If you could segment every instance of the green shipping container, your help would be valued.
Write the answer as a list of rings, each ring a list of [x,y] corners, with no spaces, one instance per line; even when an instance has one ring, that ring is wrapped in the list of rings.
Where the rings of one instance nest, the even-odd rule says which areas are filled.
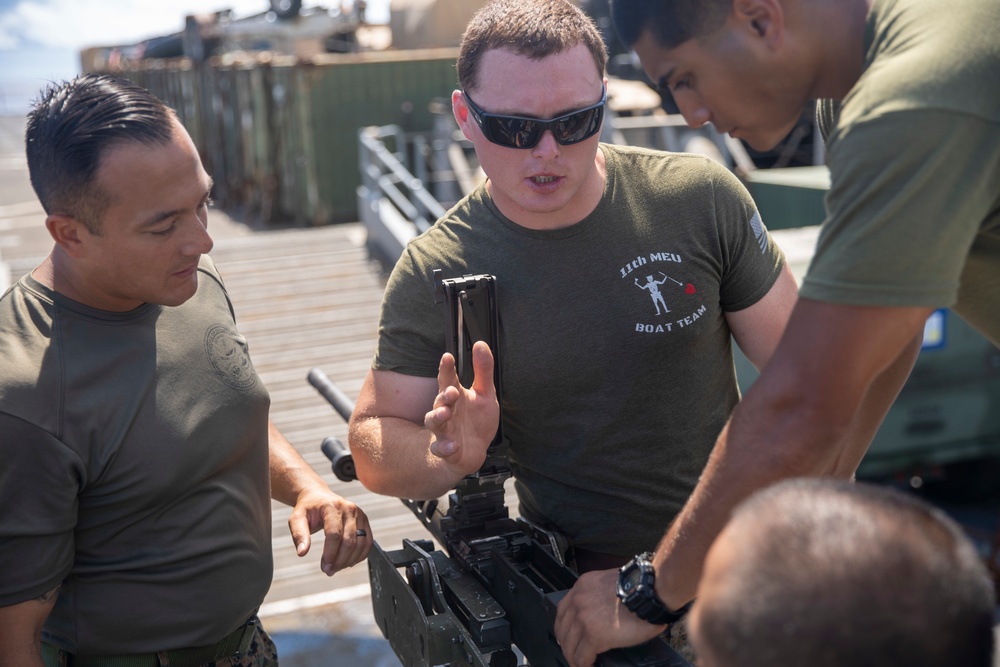
[[[433,124],[432,102],[449,99],[457,83],[455,68],[456,48],[375,51],[346,54],[322,54],[306,59],[262,53],[218,56],[197,67],[186,59],[142,61],[140,69],[110,72],[130,79],[156,93],[177,111],[200,151],[206,168],[216,181],[216,200],[222,206],[268,222],[317,225],[358,220],[356,190],[361,182],[358,163],[358,130],[369,125],[397,125],[407,132],[430,132]]]

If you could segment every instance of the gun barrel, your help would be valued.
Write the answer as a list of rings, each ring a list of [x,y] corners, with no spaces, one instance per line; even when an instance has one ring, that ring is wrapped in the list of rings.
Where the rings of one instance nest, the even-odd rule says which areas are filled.
[[[332,437],[327,437],[321,444],[321,452],[331,461],[333,471],[338,479],[344,482],[356,481],[357,477],[352,455],[346,446],[339,440]]]
[[[331,405],[346,422],[349,421],[354,409],[354,405],[350,398],[337,387],[321,369],[314,367],[309,372],[307,378],[309,382]]]

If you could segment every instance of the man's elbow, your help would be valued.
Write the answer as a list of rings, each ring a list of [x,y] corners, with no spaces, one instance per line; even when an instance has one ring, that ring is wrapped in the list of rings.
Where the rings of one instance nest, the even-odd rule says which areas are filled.
[[[370,492],[387,496],[402,497],[400,491],[398,483],[394,483],[388,461],[383,460],[383,457],[376,455],[369,449],[365,447],[357,447],[352,443],[351,450],[357,480]]]
[[[858,407],[857,402],[819,389],[804,390],[800,384],[788,384],[781,387],[759,386],[752,387],[746,398],[756,389],[760,394],[760,402],[755,409],[753,400],[740,407],[752,418],[763,418],[778,427],[768,430],[777,440],[769,449],[771,453],[769,464],[787,476],[807,476],[824,474],[837,459],[843,442],[849,432]]]
[[[423,488],[426,484],[415,470],[405,465],[401,465],[398,459],[391,454],[383,441],[384,436],[379,418],[352,417],[349,429],[349,445],[357,480],[369,491],[380,495],[417,500],[438,497],[430,490]]]
[[[376,494],[390,496],[399,497],[395,490],[394,485],[382,474],[376,466],[367,465],[355,457],[355,465],[357,480],[369,491]]]
[[[383,473],[386,463],[383,449],[380,445],[381,438],[376,419],[359,415],[355,413],[349,422],[348,437],[348,443],[357,480],[367,489],[372,492],[384,495],[394,495],[386,486]]]

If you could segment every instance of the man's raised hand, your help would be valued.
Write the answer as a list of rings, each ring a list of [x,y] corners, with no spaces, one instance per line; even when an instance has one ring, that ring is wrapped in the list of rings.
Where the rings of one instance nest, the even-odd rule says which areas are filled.
[[[464,475],[477,471],[485,460],[486,452],[497,431],[499,423],[499,407],[494,380],[494,358],[489,346],[482,340],[473,345],[472,355],[474,376],[471,388],[465,388],[460,383],[454,357],[448,353],[443,354],[438,375],[439,392],[435,398],[432,410],[425,415],[425,426],[436,437],[431,446],[431,452],[459,470]]]

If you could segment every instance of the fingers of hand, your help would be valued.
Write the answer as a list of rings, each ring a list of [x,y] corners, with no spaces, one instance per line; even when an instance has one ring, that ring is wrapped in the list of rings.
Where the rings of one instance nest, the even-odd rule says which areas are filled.
[[[310,507],[298,506],[294,509],[288,521],[289,526],[298,556],[303,557],[308,553],[311,542],[311,534],[322,529],[325,535],[320,563],[321,570],[330,576],[340,570],[354,565],[366,558],[374,542],[371,528],[367,516],[353,503],[331,494],[334,499],[322,505],[314,505]]]
[[[614,592],[617,579],[617,570],[591,571],[582,575],[558,605],[554,630],[556,638],[570,667],[588,667],[593,664],[599,654],[616,647],[634,645],[647,641],[663,630],[663,626],[656,626],[640,619],[621,605]]]
[[[457,368],[455,358],[449,353],[445,353],[442,357],[439,367],[438,378],[439,389],[443,390],[449,386],[455,386],[459,385],[459,380],[457,372]]]
[[[373,543],[372,532],[367,517],[353,502],[340,500],[337,507],[331,507],[326,513],[324,519],[325,541],[321,568],[326,574],[331,575],[341,570],[354,565],[366,557]],[[359,535],[359,530],[364,532]]]
[[[451,439],[437,439],[431,443],[430,450],[432,454],[440,458],[448,458],[453,456],[459,451],[458,443]]]
[[[425,414],[424,427],[437,437],[442,438],[447,436],[453,415],[453,410],[449,407],[440,407],[432,410]]]
[[[477,341],[473,348],[473,366],[474,376],[472,389],[479,394],[491,395],[495,395],[494,376],[494,358],[492,352],[487,344],[483,341]]]
[[[298,556],[301,557],[307,554],[311,545],[311,528],[306,513],[298,508],[294,508],[288,520],[289,530]]]
[[[596,657],[586,642],[585,626],[579,616],[572,590],[558,605],[556,623],[554,628],[556,637],[564,656],[570,667],[582,667],[591,665]]]
[[[461,399],[462,393],[458,387],[452,386],[448,386],[441,389],[435,398],[433,405],[435,409],[455,406],[454,405]]]

